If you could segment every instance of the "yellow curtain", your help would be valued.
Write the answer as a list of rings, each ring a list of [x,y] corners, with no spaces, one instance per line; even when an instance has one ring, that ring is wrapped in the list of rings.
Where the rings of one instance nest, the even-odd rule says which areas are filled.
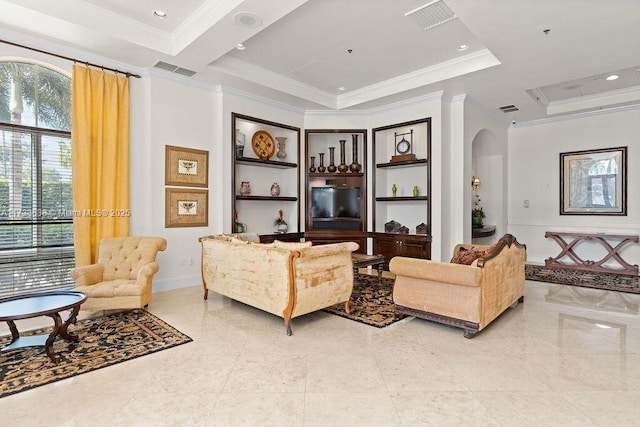
[[[72,88],[72,158],[73,178],[72,185],[74,212],[74,237],[76,265],[80,266],[95,263],[99,241],[105,237],[128,236],[130,208],[129,191],[129,83],[127,78],[82,66],[76,64],[73,69]]]

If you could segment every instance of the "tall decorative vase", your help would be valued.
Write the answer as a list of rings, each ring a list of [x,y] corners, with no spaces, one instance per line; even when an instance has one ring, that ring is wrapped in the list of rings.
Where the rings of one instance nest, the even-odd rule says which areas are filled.
[[[335,165],[334,160],[334,155],[335,147],[329,147],[329,153],[330,163],[328,167],[327,166],[327,170],[329,173],[333,173],[336,172],[337,168]]]
[[[413,189],[413,197],[418,197],[419,194],[419,190],[418,186],[414,186]]]
[[[285,159],[287,155],[285,150],[286,146],[286,142],[287,138],[285,137],[274,137],[277,141],[278,152],[276,153],[276,157],[280,159]]]
[[[316,157],[312,156],[310,158],[310,163],[309,172],[311,173],[315,173],[317,170],[315,166],[315,158]]]
[[[324,165],[324,153],[319,153],[319,162],[318,171],[319,173],[323,173],[326,171],[326,167]]]
[[[337,168],[340,173],[344,173],[348,171],[350,169],[349,168],[345,161],[345,146],[346,140],[339,140],[340,146],[340,163]]]
[[[397,188],[396,184],[393,184],[391,189],[392,191],[392,196],[395,197],[396,197],[397,192]]]
[[[353,161],[350,166],[350,171],[353,173],[357,173],[361,171],[361,166],[358,162],[358,135],[353,133],[352,138],[352,154],[353,152],[352,161]]]

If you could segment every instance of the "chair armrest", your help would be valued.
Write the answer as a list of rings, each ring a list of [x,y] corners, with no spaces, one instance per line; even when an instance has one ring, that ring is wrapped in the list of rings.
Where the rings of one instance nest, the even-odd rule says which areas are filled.
[[[76,286],[82,286],[93,285],[103,281],[103,266],[100,264],[92,264],[90,265],[82,266],[71,269],[69,273],[74,280]]]
[[[483,271],[475,265],[465,265],[433,261],[423,259],[403,257],[396,256],[390,261],[389,266],[390,271],[396,275],[428,280],[465,286],[480,286]]]
[[[154,261],[146,264],[139,269],[137,275],[137,282],[145,282],[156,273],[159,269],[159,264]]]

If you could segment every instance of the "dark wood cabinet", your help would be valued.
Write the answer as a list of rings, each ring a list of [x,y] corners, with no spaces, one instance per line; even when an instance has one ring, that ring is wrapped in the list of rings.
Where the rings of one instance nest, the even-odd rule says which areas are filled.
[[[425,235],[417,235],[386,233],[372,233],[373,241],[373,249],[374,253],[383,255],[385,259],[384,267],[387,271],[389,262],[394,256],[400,256],[416,258],[430,259],[431,236]]]

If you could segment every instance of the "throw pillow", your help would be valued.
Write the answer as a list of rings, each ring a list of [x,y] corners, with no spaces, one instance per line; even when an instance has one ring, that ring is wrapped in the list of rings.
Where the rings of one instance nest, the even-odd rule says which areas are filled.
[[[450,262],[458,264],[470,265],[477,259],[482,256],[483,250],[478,250],[473,248],[468,249],[462,248],[453,256]]]

